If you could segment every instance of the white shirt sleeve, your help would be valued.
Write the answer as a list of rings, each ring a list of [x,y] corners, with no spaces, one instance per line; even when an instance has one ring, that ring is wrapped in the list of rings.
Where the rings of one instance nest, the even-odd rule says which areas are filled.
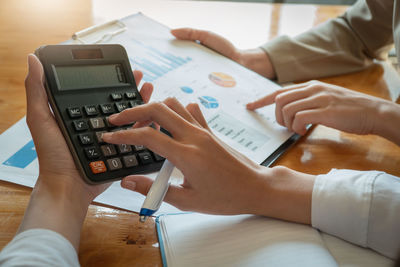
[[[75,249],[69,241],[60,234],[50,230],[44,229],[32,229],[20,233],[14,237],[12,241],[0,252],[0,266],[76,266],[80,266]]]
[[[363,247],[367,247],[372,249],[391,259],[396,259],[400,252],[400,178],[382,172],[374,171],[365,171],[339,170],[333,169],[328,174],[317,176],[313,190],[312,197],[312,226],[322,231]]]

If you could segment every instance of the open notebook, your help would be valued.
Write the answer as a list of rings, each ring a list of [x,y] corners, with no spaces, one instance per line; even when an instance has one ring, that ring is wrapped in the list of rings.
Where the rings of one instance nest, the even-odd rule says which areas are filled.
[[[164,266],[172,267],[177,266],[277,266],[283,267],[290,266],[322,266],[326,267],[335,266],[392,266],[392,261],[370,250],[358,247],[331,236],[327,237],[310,226],[286,222],[269,218],[249,215],[225,216],[218,216],[193,213],[162,215],[156,218],[157,229],[162,257]]]

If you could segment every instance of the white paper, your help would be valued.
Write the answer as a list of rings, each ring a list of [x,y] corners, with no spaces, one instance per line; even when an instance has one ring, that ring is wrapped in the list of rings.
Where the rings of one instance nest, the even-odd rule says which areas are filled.
[[[162,235],[163,246],[168,266],[244,266],[277,266],[281,267],[290,266],[317,266],[332,267],[337,265],[334,259],[326,248],[317,230],[305,225],[286,222],[269,218],[248,215],[228,216],[217,216],[192,213],[193,214],[163,215],[158,218]]]
[[[247,266],[277,266],[281,267],[290,266],[335,266],[370,267],[377,266],[386,267],[393,266],[393,261],[370,249],[360,247],[333,236],[323,233],[307,225],[292,223],[270,218],[248,215],[226,216],[218,216],[194,213],[172,214],[163,215],[157,218],[158,223],[157,231],[161,234],[160,247],[163,251],[163,260],[167,261],[168,266]]]
[[[208,122],[212,121],[218,115],[219,123],[215,128],[211,127],[214,133],[222,140],[257,163],[261,163],[285,141],[293,134],[277,124],[273,105],[251,112],[246,110],[245,106],[248,102],[253,101],[280,88],[280,86],[205,47],[193,42],[176,40],[170,33],[168,28],[141,14],[137,14],[122,20],[129,29],[125,34],[115,36],[108,43],[121,43],[127,51],[133,69],[140,69],[144,74],[144,81],[152,82],[155,88],[152,99],[157,101],[161,101],[168,97],[174,96],[184,105],[193,102],[198,103]]]
[[[191,102],[198,102],[214,133],[221,139],[257,163],[261,163],[284,142],[290,137],[291,133],[276,123],[274,113],[274,106],[266,107],[255,112],[250,112],[245,109],[245,104],[279,88],[276,84],[224,57],[204,47],[193,42],[175,40],[166,27],[140,14],[122,19],[128,29],[124,32],[113,37],[108,43],[120,43],[126,48],[133,69],[141,69],[144,74],[143,82],[153,82],[155,89],[152,97],[152,101],[161,101],[167,97],[174,96],[185,105]],[[35,154],[33,143],[24,119],[23,119],[0,136],[0,179],[31,187],[35,184],[38,173],[38,162]],[[114,184],[94,201],[138,212],[145,198],[139,194],[122,189],[118,183]],[[179,184],[182,180],[182,174],[175,169],[172,179],[172,184]],[[178,210],[165,203],[161,207],[159,213],[169,213]],[[154,172],[148,176],[155,178]],[[70,40],[64,43],[74,43]]]
[[[212,124],[212,130],[220,139],[259,164],[261,163],[292,135],[287,129],[277,124],[275,117],[275,105],[268,106],[253,112],[247,111],[244,105],[280,88],[280,86],[209,49],[194,42],[177,40],[170,34],[170,30],[165,26],[141,14],[136,14],[121,20],[127,27],[126,32],[114,36],[105,43],[117,43],[124,46],[128,54],[132,68],[141,70],[144,74],[143,82],[152,82],[155,88],[151,101],[161,101],[169,97],[175,97],[184,105],[194,102],[199,104],[208,122],[216,121],[214,117],[218,117],[218,125]],[[96,40],[105,34],[107,30],[103,29],[94,36],[87,36],[85,40]],[[65,43],[80,43],[71,40]],[[108,31],[112,32],[112,27]]]

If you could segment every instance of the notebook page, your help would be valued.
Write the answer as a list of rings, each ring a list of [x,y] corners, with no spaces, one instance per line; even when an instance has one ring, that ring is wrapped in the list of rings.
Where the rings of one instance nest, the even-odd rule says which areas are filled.
[[[308,226],[285,222],[268,218],[248,215],[230,216],[217,216],[192,213],[191,214],[171,215],[160,216],[159,221],[162,233],[166,259],[168,266],[279,266],[337,266],[335,261],[323,244],[318,231]]]

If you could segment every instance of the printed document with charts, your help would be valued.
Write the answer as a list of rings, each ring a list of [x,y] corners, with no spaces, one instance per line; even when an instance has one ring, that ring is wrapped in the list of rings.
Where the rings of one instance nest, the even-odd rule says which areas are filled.
[[[119,24],[124,25],[124,30],[114,35],[101,39],[102,43],[117,43],[123,45],[126,49],[133,69],[139,69],[144,73],[143,81],[153,83],[155,89],[151,101],[161,101],[168,97],[174,96],[185,105],[191,102],[199,104],[212,130],[222,140],[254,161],[260,164],[290,138],[293,134],[277,124],[275,119],[273,106],[266,107],[255,112],[245,110],[246,103],[276,90],[279,86],[255,73],[232,61],[194,42],[177,40],[170,34],[170,30],[165,26],[141,14],[137,14],[118,20]],[[22,120],[0,136],[0,179],[32,187],[35,183],[38,171],[38,164],[33,143],[24,120]],[[122,189],[119,183],[115,183],[94,201],[138,212],[144,199],[140,194]],[[77,40],[67,40],[66,44],[85,42],[90,43],[107,33],[108,29],[100,28]],[[179,183],[183,180],[181,173],[175,169],[172,179],[172,183]],[[178,211],[170,205],[164,203],[159,213]]]
[[[127,29],[123,32],[112,36],[105,42],[102,36],[107,35],[107,30],[100,30],[99,34],[84,36],[79,40],[88,43],[98,40],[103,40],[103,43],[117,43],[124,46],[128,54],[132,68],[143,71],[143,81],[153,83],[155,89],[152,97],[152,101],[161,101],[168,97],[174,96],[184,105],[193,102],[199,104],[213,132],[222,140],[254,161],[260,164],[287,140],[293,135],[283,127],[277,124],[275,120],[274,106],[266,107],[255,112],[246,111],[245,104],[267,94],[274,92],[280,86],[227,58],[199,44],[189,41],[176,40],[171,34],[169,28],[139,13],[120,20]],[[77,43],[76,39],[67,43]],[[116,30],[111,28],[111,33]]]

